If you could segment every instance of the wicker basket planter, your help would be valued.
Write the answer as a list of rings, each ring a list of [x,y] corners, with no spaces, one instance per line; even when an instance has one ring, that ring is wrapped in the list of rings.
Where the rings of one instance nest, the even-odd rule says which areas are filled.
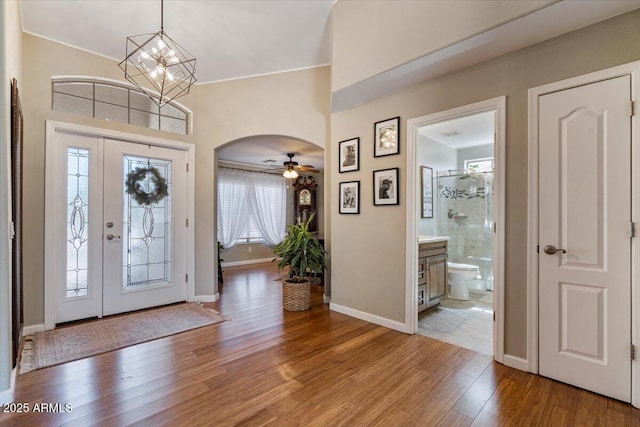
[[[302,283],[291,282],[284,280],[283,282],[283,308],[287,311],[304,311],[310,308],[310,282],[306,281]]]
[[[278,261],[278,269],[281,273],[286,269],[288,278],[283,278],[283,308],[287,311],[303,311],[310,308],[310,280],[319,273],[323,273],[326,268],[326,252],[323,246],[309,229],[309,224],[315,216],[314,212],[303,224],[291,224],[287,226],[287,236],[273,248],[275,257],[273,261]]]

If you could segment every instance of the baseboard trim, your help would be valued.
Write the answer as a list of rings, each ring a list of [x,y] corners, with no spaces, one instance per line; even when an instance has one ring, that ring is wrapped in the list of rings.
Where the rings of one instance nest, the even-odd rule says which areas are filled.
[[[10,387],[5,390],[0,390],[0,404],[6,404],[14,402],[14,391],[15,381],[17,374],[17,367],[12,370],[10,378]]]
[[[330,302],[330,310],[366,321],[372,323],[392,329],[400,332],[407,333],[406,325],[403,323],[361,311]]]
[[[239,261],[225,262],[221,263],[222,268],[227,267],[238,266],[254,264],[270,262],[274,259],[272,258],[264,258],[260,259],[258,259]]]
[[[505,354],[503,361],[504,365],[523,371],[528,372],[528,360],[517,357],[511,355]]]
[[[32,335],[39,332],[44,332],[46,329],[44,324],[34,324],[36,325],[32,325],[24,326],[23,331],[23,336]]]
[[[214,295],[196,295],[195,297],[195,301],[200,302],[206,303],[210,302],[214,302],[218,301],[220,297],[220,296],[219,292]]]

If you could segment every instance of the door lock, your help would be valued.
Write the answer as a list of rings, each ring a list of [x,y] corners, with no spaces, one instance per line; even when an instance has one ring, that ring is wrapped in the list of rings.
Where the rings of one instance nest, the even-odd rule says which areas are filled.
[[[556,246],[550,245],[548,245],[544,247],[543,250],[546,254],[552,255],[557,253],[558,252],[563,253],[561,254],[565,254],[568,252],[564,249],[554,247]]]
[[[113,228],[114,224],[114,223],[110,221],[106,223],[106,227],[109,228]]]
[[[121,236],[119,235],[115,235],[110,233],[106,235],[107,240],[121,239]]]

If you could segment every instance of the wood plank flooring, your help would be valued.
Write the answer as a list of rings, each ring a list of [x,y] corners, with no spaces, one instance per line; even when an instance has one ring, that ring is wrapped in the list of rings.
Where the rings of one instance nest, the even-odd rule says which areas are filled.
[[[150,426],[469,426],[553,425],[580,426],[640,426],[640,412],[629,405],[492,362],[490,357],[418,335],[410,336],[330,311],[322,302],[322,287],[313,287],[311,310],[298,313],[283,312],[281,306],[281,287],[271,264],[226,269],[221,299],[212,306],[233,320],[82,360],[31,372],[18,377],[15,392],[15,402],[30,408],[30,413],[0,413],[0,426],[122,426],[127,425]],[[71,412],[35,413],[36,403],[71,404]]]

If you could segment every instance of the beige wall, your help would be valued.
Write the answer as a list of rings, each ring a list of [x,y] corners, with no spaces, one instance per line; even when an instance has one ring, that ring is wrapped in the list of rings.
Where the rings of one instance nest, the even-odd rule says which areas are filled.
[[[198,151],[196,165],[196,221],[198,229],[196,247],[200,257],[207,261],[197,265],[196,280],[213,283],[215,254],[213,244],[216,234],[216,208],[214,196],[216,159],[215,150],[227,144],[243,138],[259,135],[280,135],[298,138],[322,147],[327,144],[329,125],[329,67],[319,68],[197,86],[198,102],[195,126],[198,143]]]
[[[214,149],[236,139],[249,136],[271,134],[294,136],[324,147],[327,138],[329,110],[329,73],[327,67],[222,83],[197,86],[179,101],[194,112],[194,133],[186,136],[96,119],[82,117],[72,114],[52,111],[50,81],[53,75],[81,75],[103,77],[123,81],[123,76],[115,61],[28,34],[23,34],[24,51],[23,104],[25,115],[25,188],[30,189],[25,195],[25,251],[31,258],[31,267],[25,270],[25,325],[41,324],[44,319],[44,207],[45,120],[53,120],[192,143],[196,144],[196,205],[195,220],[196,242],[196,295],[212,295],[216,293],[217,279],[216,271],[214,177]]]
[[[511,0],[489,1],[463,0],[456,1],[444,0],[429,1],[385,0],[363,2],[357,1],[340,0],[334,6],[332,14],[332,90],[336,91],[475,35],[555,2],[555,0],[515,1]]]
[[[22,79],[22,65],[21,56],[22,52],[21,23],[18,1],[11,0],[0,3],[0,18],[1,22],[0,31],[0,52],[2,59],[0,78],[2,86],[0,90],[0,175],[0,210],[0,347],[0,391],[10,388],[11,357],[12,353],[11,320],[11,243],[6,225],[10,220],[11,215],[10,192],[10,152],[11,130],[11,100],[10,83],[12,78],[16,78],[20,89],[24,86]]]
[[[263,244],[257,243],[245,243],[241,244],[237,244],[231,248],[225,249],[222,255],[223,265],[227,263],[250,261],[269,259],[270,260],[274,257],[273,248]]]
[[[372,207],[372,170],[392,167],[401,167],[401,194],[406,196],[405,147],[401,147],[401,155],[373,159],[372,144],[373,122],[401,115],[401,143],[406,144],[406,120],[412,118],[500,96],[507,95],[506,176],[506,271],[505,353],[526,358],[526,287],[527,191],[527,92],[529,88],[640,59],[640,10],[629,13],[449,75],[438,78],[360,107],[332,115],[331,142],[328,146],[327,170],[331,170],[337,162],[336,141],[360,136],[361,140],[361,164],[359,172],[349,174],[348,180],[361,179],[362,203],[360,216],[347,216],[331,211],[332,302],[399,322],[404,322],[405,263],[405,201],[398,207]],[[347,176],[331,176],[331,188],[337,188],[339,182]]]

